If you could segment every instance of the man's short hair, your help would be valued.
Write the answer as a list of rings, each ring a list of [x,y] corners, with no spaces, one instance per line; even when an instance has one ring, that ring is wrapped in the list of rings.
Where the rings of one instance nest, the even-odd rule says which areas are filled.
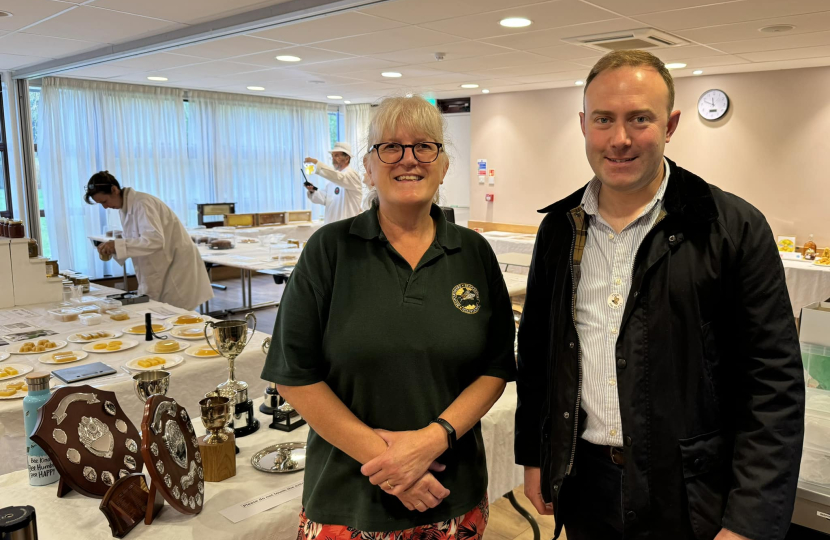
[[[608,53],[598,60],[591,70],[586,80],[584,87],[583,100],[591,83],[601,72],[609,70],[624,67],[639,67],[643,66],[652,68],[660,74],[667,86],[669,94],[668,112],[671,113],[674,107],[675,91],[673,79],[669,71],[661,60],[649,52],[638,50],[621,50]]]

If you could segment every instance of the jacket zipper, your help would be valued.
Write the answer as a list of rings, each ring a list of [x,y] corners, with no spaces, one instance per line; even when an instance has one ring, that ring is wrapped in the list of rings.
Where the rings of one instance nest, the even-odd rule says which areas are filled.
[[[582,379],[583,375],[581,361],[581,347],[578,330],[576,323],[575,304],[575,299],[577,287],[576,278],[574,272],[573,258],[575,249],[576,229],[572,216],[569,216],[572,227],[572,243],[570,253],[570,265],[572,280],[572,318],[577,338],[578,370],[578,379],[576,403],[574,412],[573,435],[571,451],[569,463],[565,475],[569,475],[573,466],[578,435],[578,414],[581,401]]]

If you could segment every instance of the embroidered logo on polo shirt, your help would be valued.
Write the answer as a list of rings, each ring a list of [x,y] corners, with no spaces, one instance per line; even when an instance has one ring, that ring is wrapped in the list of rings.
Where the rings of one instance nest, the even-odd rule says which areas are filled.
[[[455,286],[452,290],[452,300],[454,305],[461,311],[468,314],[476,314],[480,309],[480,296],[478,290],[472,284],[462,283]]]
[[[338,187],[336,187],[334,191],[335,195],[339,195],[340,191],[340,188]]]

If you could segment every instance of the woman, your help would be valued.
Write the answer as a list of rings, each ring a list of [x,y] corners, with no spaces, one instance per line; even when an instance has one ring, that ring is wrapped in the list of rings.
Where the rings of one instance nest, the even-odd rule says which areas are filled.
[[[119,264],[125,264],[127,258],[132,258],[139,286],[138,292],[158,301],[167,303],[183,309],[193,310],[214,296],[205,267],[197,248],[193,243],[179,219],[169,207],[156,197],[128,188],[121,188],[117,179],[106,170],[93,175],[88,182],[84,199],[89,204],[100,203],[104,208],[120,210],[123,238],[108,241],[99,245],[98,250],[102,256],[114,255]]]
[[[282,297],[263,378],[275,382],[281,395],[300,412],[312,428],[309,432],[303,501],[298,539],[329,538],[414,538],[430,534],[437,538],[481,538],[488,515],[486,466],[479,421],[514,377],[514,326],[510,301],[496,258],[486,241],[475,232],[448,223],[434,202],[450,163],[443,147],[443,120],[439,112],[421,97],[384,99],[370,126],[365,166],[373,193],[373,206],[358,216],[322,227],[307,244]]]

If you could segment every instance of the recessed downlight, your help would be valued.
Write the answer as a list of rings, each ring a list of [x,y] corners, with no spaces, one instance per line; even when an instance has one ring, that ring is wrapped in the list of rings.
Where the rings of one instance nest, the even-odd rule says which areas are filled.
[[[389,78],[398,78],[402,77],[402,74],[398,72],[383,72],[380,74],[384,77]]]
[[[265,89],[264,87],[260,86],[247,86],[247,89],[253,91],[264,91]]]
[[[577,86],[581,86],[584,85],[584,81],[580,80],[576,80],[574,84]]]
[[[347,104],[351,104],[351,101],[347,100],[345,100],[344,103]]]
[[[287,55],[280,55],[275,57],[277,61],[288,62],[297,62],[301,61],[301,58],[295,56]]]
[[[520,17],[511,17],[500,20],[500,25],[505,27],[512,28],[521,28],[526,27],[532,24],[532,21],[526,18]]]
[[[693,75],[699,75],[703,74],[703,70],[695,70],[694,72],[693,70]]]
[[[336,100],[340,100],[344,98],[342,96],[334,95],[329,95],[328,94],[327,99]]]
[[[159,76],[148,76],[147,79],[151,81],[159,81],[161,82],[168,81],[168,78]]]
[[[482,93],[486,94],[490,93],[490,90],[488,89],[482,89]]]
[[[664,66],[668,69],[680,69],[684,68],[688,65],[687,64],[679,62],[674,62],[676,63],[669,63]]]
[[[6,11],[0,11],[0,18],[7,17],[11,17],[14,15],[10,12]]]
[[[760,28],[759,31],[766,33],[778,33],[790,31],[796,27],[794,25],[784,24],[780,24],[778,25],[772,25]]]
[[[478,84],[470,83],[468,84],[464,84],[460,85],[461,88],[468,89],[474,89],[479,87],[479,85]]]

